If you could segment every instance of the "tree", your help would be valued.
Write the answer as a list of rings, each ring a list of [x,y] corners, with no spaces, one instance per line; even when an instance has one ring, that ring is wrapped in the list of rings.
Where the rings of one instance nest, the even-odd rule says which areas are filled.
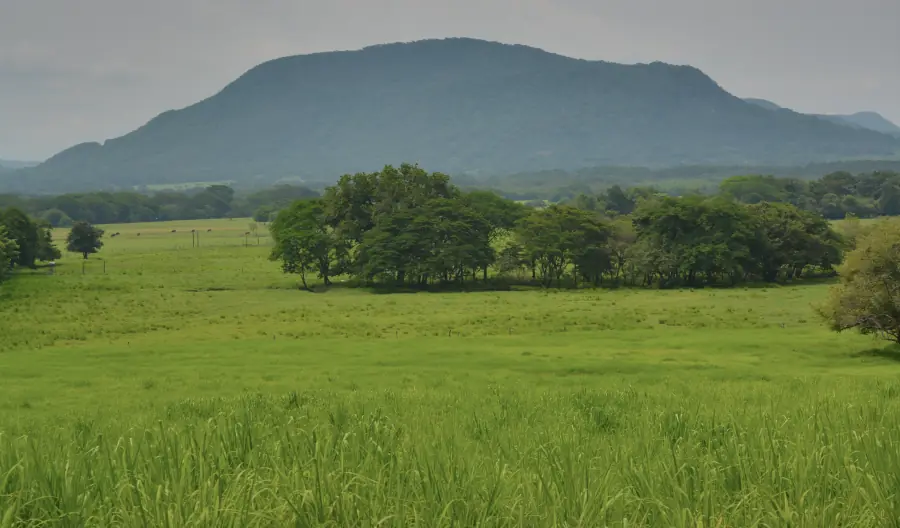
[[[83,259],[87,259],[90,254],[97,253],[103,246],[101,239],[104,234],[103,230],[94,226],[87,222],[83,221],[79,221],[74,224],[67,238],[67,251],[83,254]]]
[[[256,222],[266,223],[272,221],[273,217],[277,215],[277,211],[276,207],[269,205],[265,205],[257,208],[254,212],[252,216],[253,220]]]
[[[8,208],[0,213],[0,224],[5,225],[9,237],[15,240],[18,248],[18,253],[16,258],[15,265],[23,267],[34,268],[36,264],[38,247],[38,242],[40,238],[40,231],[37,225],[29,216],[19,209],[13,208]]]
[[[624,193],[619,185],[613,185],[605,192],[604,199],[607,211],[624,215],[631,214],[636,206],[635,200]]]
[[[691,286],[700,280],[710,283],[727,276],[734,284],[752,264],[753,241],[757,238],[754,223],[747,207],[725,198],[707,198],[696,196],[682,198],[663,198],[643,202],[635,213],[634,222],[638,237],[644,248],[656,253],[655,257],[644,262],[666,263],[670,267],[647,271],[652,275],[656,275],[661,286],[683,282]]]
[[[52,229],[49,225],[39,226],[39,234],[36,255],[37,259],[43,262],[49,262],[61,258],[61,252],[53,243]]]
[[[492,226],[484,217],[459,197],[447,198],[435,198],[413,209],[401,209],[392,213],[379,215],[374,228],[367,232],[359,248],[359,272],[368,280],[380,277],[403,285],[408,281],[412,284],[423,286],[433,281],[463,283],[470,272],[474,276],[478,270],[485,271],[495,261],[495,254],[490,241]]]
[[[281,260],[284,273],[299,274],[304,288],[308,289],[307,273],[315,273],[322,279],[326,286],[331,284],[330,277],[342,270],[345,251],[340,239],[327,225],[325,212],[321,199],[298,201],[289,208],[280,212],[270,227],[275,246],[270,256],[270,260]]]
[[[817,310],[831,329],[838,332],[855,329],[864,334],[869,334],[900,343],[900,222],[893,220],[882,222],[867,236],[858,242],[858,248],[848,254],[846,261],[840,269],[841,283],[832,289],[829,299]]]
[[[536,210],[520,221],[515,233],[517,242],[522,248],[525,256],[531,263],[543,286],[550,287],[555,279],[557,287],[561,286],[563,275],[569,266],[573,267],[573,277],[576,282],[580,276],[598,284],[602,274],[609,269],[610,261],[608,244],[609,230],[593,213],[568,206],[553,205],[545,209]]]
[[[15,241],[9,237],[5,226],[0,225],[0,280],[1,280],[7,277],[17,258],[18,247]]]

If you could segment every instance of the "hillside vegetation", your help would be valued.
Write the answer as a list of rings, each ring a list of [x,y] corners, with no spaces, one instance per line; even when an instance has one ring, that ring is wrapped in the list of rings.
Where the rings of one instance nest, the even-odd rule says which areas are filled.
[[[257,66],[212,97],[184,109],[165,112],[132,133],[102,143],[84,143],[60,153],[38,167],[2,181],[6,191],[68,191],[152,184],[228,180],[248,185],[299,177],[333,182],[339,175],[402,160],[413,160],[446,173],[489,174],[608,165],[739,164],[757,163],[792,164],[852,158],[892,158],[900,152],[900,140],[889,135],[839,125],[794,112],[773,112],[732,96],[697,68],[659,63],[631,65],[573,59],[532,48],[465,39],[448,39],[376,46],[358,50],[281,58]]]

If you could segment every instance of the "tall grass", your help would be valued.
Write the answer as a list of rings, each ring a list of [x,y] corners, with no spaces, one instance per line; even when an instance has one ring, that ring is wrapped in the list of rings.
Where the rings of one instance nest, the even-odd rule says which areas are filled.
[[[900,518],[900,382],[847,382],[826,386],[811,379],[780,386],[747,383],[734,386],[669,384],[643,389],[556,391],[543,392],[491,387],[466,393],[441,391],[317,392],[293,393],[281,398],[255,395],[234,399],[188,400],[173,404],[156,417],[122,418],[102,424],[81,421],[4,434],[0,440],[0,527],[51,524],[63,526],[696,526],[898,526]]]

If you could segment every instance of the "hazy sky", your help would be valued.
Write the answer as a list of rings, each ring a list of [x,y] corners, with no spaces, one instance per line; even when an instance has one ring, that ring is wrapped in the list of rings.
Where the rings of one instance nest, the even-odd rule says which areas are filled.
[[[698,66],[735,95],[766,98],[803,112],[832,113],[874,110],[900,123],[900,0],[502,0],[0,0],[0,159],[41,159],[83,141],[101,141],[131,131],[164,110],[186,106],[211,95],[255,64],[281,56],[337,49],[354,49],[371,44],[452,36],[464,36],[531,45],[574,57],[630,63],[660,61]]]

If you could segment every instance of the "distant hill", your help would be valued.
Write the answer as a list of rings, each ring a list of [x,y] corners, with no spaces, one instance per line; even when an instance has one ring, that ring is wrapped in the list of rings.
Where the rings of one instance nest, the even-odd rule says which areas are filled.
[[[768,110],[780,110],[784,109],[784,108],[770,101],[764,99],[752,98],[745,98],[744,101],[758,106],[764,108]]]
[[[875,112],[866,111],[847,115],[835,114],[809,114],[814,116],[834,123],[861,129],[867,129],[895,136],[900,137],[900,126],[897,125]],[[744,98],[746,102],[756,105],[769,110],[789,110],[765,99],[749,98]]]
[[[40,162],[22,161],[17,161],[0,159],[0,169],[5,169],[12,170],[16,169],[32,167],[36,166],[40,164]]]
[[[741,164],[753,163],[796,164],[826,160],[893,157],[900,153],[900,140],[881,133],[839,125],[792,112],[772,112],[732,96],[697,68],[659,63],[631,65],[573,59],[532,48],[467,39],[447,39],[375,46],[356,51],[332,52],[277,59],[255,67],[212,97],[186,108],[163,113],[132,133],[103,143],[84,143],[58,154],[36,168],[23,170],[17,184],[30,189],[64,190],[175,183],[232,180],[240,184],[260,184],[297,176],[309,181],[332,181],[341,173],[376,169],[386,163],[418,162],[429,170],[475,175],[606,165]]]
[[[860,128],[872,130],[897,136],[900,136],[900,127],[899,127],[876,112],[859,112],[849,115],[819,115],[821,118],[848,125]]]

